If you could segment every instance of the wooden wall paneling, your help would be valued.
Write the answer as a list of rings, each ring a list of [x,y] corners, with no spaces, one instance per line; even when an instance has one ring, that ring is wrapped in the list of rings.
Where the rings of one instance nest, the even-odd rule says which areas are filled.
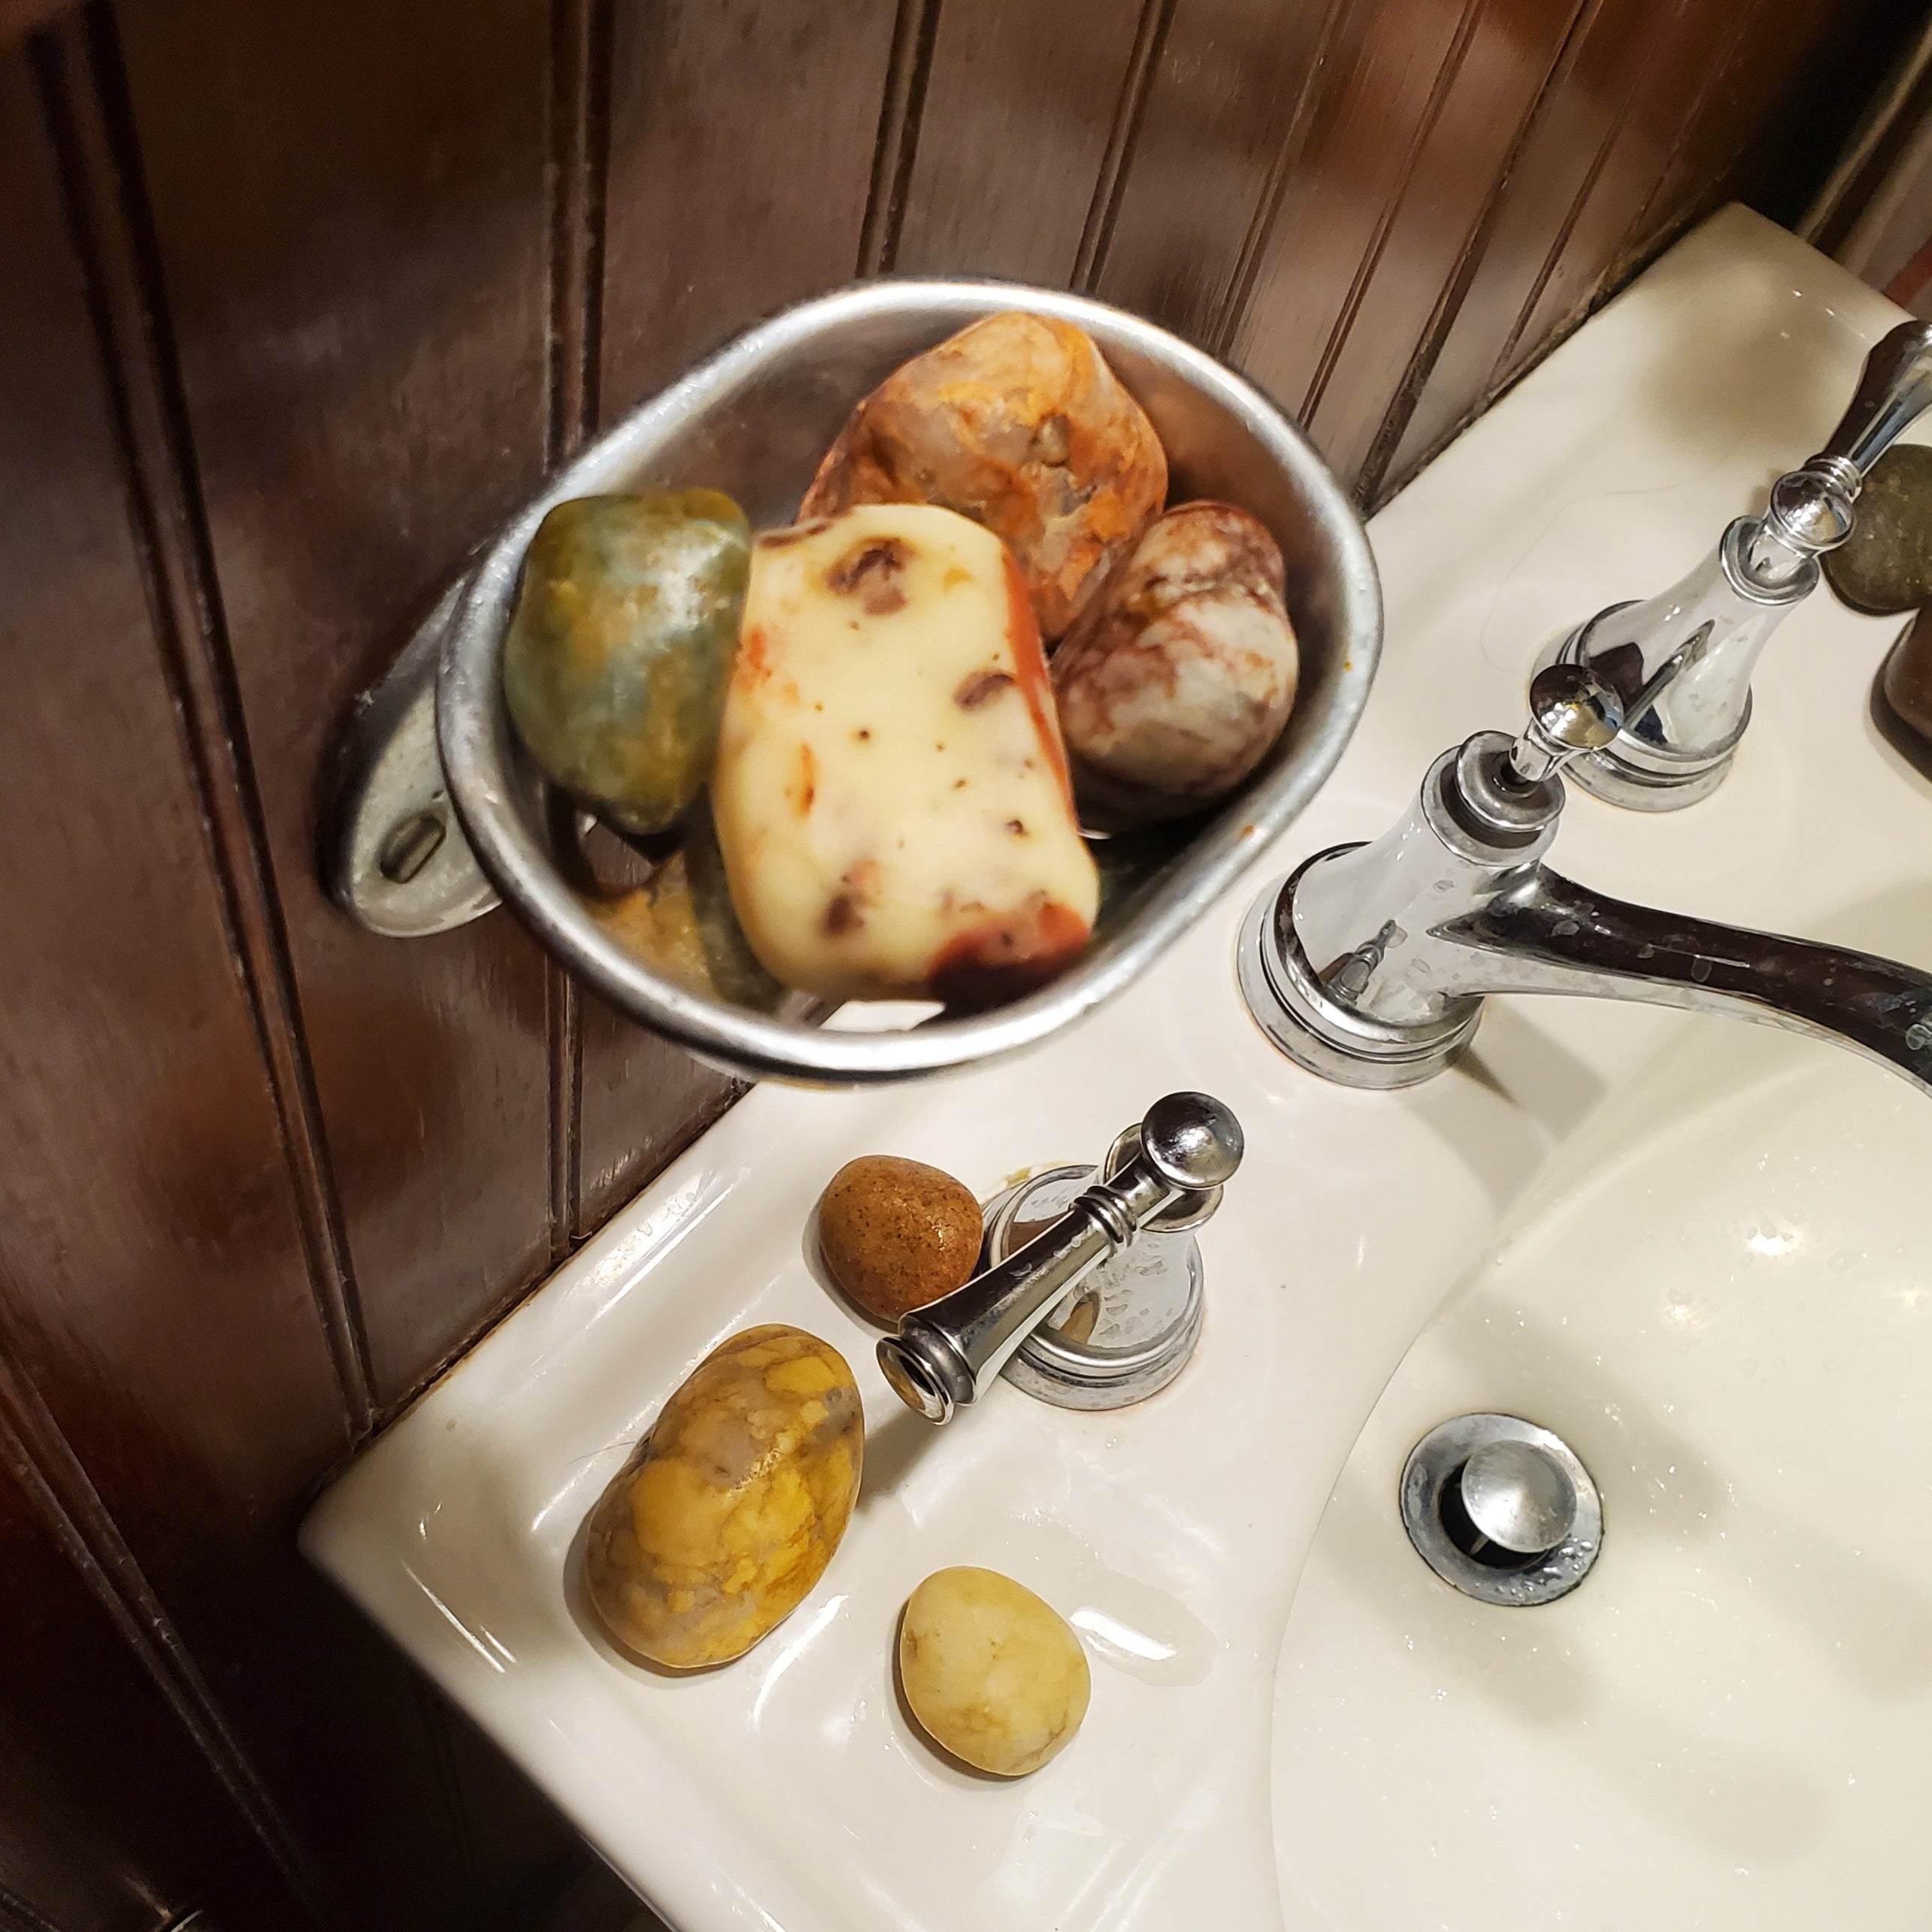
[[[332,743],[355,695],[374,680],[468,547],[486,537],[541,476],[546,440],[548,14],[541,0],[479,8],[446,0],[400,9],[369,0],[289,10],[232,0],[135,3],[118,14],[173,353],[217,586],[205,587],[217,647],[232,656],[379,1406],[392,1408],[550,1260],[550,1075],[542,957],[512,919],[492,917],[439,938],[402,943],[364,933],[326,901],[316,865]]]
[[[604,190],[598,416],[611,421],[759,316],[858,273],[875,177],[883,201],[899,175],[899,132],[917,121],[916,68],[930,51],[931,0],[850,0],[831,8],[809,0],[616,0],[610,38],[607,180]],[[743,1089],[580,990],[580,1091],[577,1120],[577,1232],[585,1234],[721,1113]],[[897,116],[881,112],[897,87]]]
[[[69,0],[0,0],[0,53],[7,51],[23,38],[32,29],[56,14]]]
[[[1647,220],[1663,183],[1758,11],[1754,5],[1718,9],[1698,0],[1685,0],[1665,18],[1652,20],[1643,33],[1643,59],[1622,112],[1608,131],[1574,213],[1504,346],[1494,378],[1499,383],[1520,371],[1567,321],[1586,310],[1620,263],[1638,258],[1644,236],[1657,230]]]
[[[1482,0],[1466,32],[1451,50],[1417,129],[1406,177],[1358,267],[1334,340],[1309,388],[1305,424],[1337,472],[1372,494],[1410,402],[1410,373],[1461,298],[1470,270],[1484,247],[1507,171],[1565,50],[1582,0]]]
[[[1316,82],[1305,143],[1295,159],[1258,254],[1254,281],[1228,344],[1240,365],[1301,417],[1315,413],[1417,169],[1428,136],[1448,98],[1479,25],[1485,0],[1349,0],[1349,11]]]
[[[1622,239],[1600,276],[1599,284],[1626,279],[1664,238],[1677,232],[1715,201],[1723,170],[1745,137],[1740,128],[1752,104],[1761,111],[1767,103],[1755,98],[1756,86],[1801,6],[1801,0],[1754,0],[1734,9],[1728,36],[1708,68],[1705,79]]]
[[[1627,277],[1676,232],[1739,187],[1735,168],[1785,113],[1803,65],[1827,31],[1859,32],[1867,10],[1848,10],[1828,0],[1767,0],[1719,13],[1692,2],[1666,24],[1579,213],[1497,371],[1499,383],[1520,372],[1552,335]],[[1815,156],[1819,176],[1828,170],[1830,156]],[[1805,129],[1792,125],[1791,138],[1804,139]]]
[[[1086,238],[1106,205],[1137,90],[1129,83],[1145,71],[1165,0],[1122,0],[1098,8],[1090,0],[947,0],[940,9],[892,268],[898,273],[978,274],[1064,287],[1075,280]]]
[[[616,0],[603,319],[603,417],[608,422],[753,320],[800,297],[850,280],[856,271],[897,15],[889,0]]]
[[[1827,105],[1811,96],[1809,83],[1813,65],[1823,65],[1828,35],[1858,36],[1882,29],[1884,7],[1858,0],[1779,0],[1756,14],[1700,120],[1704,125],[1679,150],[1660,199],[1667,213],[1654,224],[1654,232],[1670,232],[1737,192],[1755,192],[1761,183],[1743,173],[1748,159],[1761,160],[1767,131],[1781,131],[1794,149],[1810,149],[1815,178],[1822,179],[1834,158],[1831,152],[1817,152],[1815,115]],[[1651,253],[1649,235],[1638,238],[1642,257]]]
[[[1425,395],[1434,382],[1440,363],[1464,321],[1471,298],[1488,276],[1490,260],[1501,244],[1504,261],[1511,260],[1510,213],[1518,203],[1525,167],[1534,165],[1541,137],[1570,89],[1577,61],[1602,11],[1603,0],[1579,0],[1568,10],[1568,20],[1540,83],[1512,134],[1475,220],[1462,238],[1453,271],[1443,280],[1408,364],[1395,385],[1357,477],[1356,496],[1367,510],[1378,507],[1391,492],[1391,474]]]
[[[1384,486],[1400,483],[1488,395],[1497,364],[1536,305],[1640,86],[1645,85],[1661,36],[1694,0],[1599,0],[1582,20],[1569,69],[1561,75],[1506,184],[1489,241],[1384,475]]]
[[[17,378],[0,387],[0,475],[7,480],[0,541],[0,648],[11,702],[0,711],[0,901],[9,907],[11,943],[0,951],[0,1009],[8,1015],[0,1118],[0,1349],[14,1376],[44,1388],[50,1419],[86,1465],[66,1483],[138,1622],[150,1579],[188,1615],[220,1625],[264,1571],[292,1562],[286,1499],[348,1446],[349,1428],[306,1261],[281,1135],[242,973],[232,899],[217,887],[193,753],[180,728],[186,692],[149,626],[166,598],[143,556],[153,531],[126,465],[126,398],[102,379],[99,296],[68,244],[72,173],[56,159],[62,120],[48,63],[14,53],[0,66],[0,204],[8,208],[10,275],[0,279],[0,352]],[[206,1734],[228,1777],[245,1788],[256,1774],[209,1710]],[[203,1680],[184,1663],[176,1688],[192,1703]]]
[[[8,1662],[0,1677],[0,1924],[38,1932],[149,1932],[192,1906],[203,1905],[235,1928],[310,1926],[277,1871],[177,1723],[170,1708],[15,1475],[22,1447],[0,1424],[0,1639]]]
[[[0,1243],[8,1352],[77,1460],[66,1486],[101,1561],[158,1646],[219,1769],[293,1867],[323,1863],[371,1923],[422,1923],[486,1897],[490,1858],[470,1858],[442,1740],[404,1660],[299,1561],[293,1529],[316,1479],[349,1449],[362,1414],[326,1340],[338,1316],[303,1237],[288,1130],[265,1071],[280,1016],[265,997],[249,927],[247,859],[221,831],[250,774],[224,695],[215,592],[192,527],[192,464],[170,408],[170,343],[150,309],[136,162],[115,141],[113,21],[98,10],[53,29],[32,50],[73,248],[59,237],[52,158],[15,132],[22,192],[8,195],[11,245],[41,253],[18,280],[8,360],[38,380],[11,387],[1,474],[32,481],[8,505],[5,610],[14,705],[7,712],[5,903],[35,911],[6,959],[12,1125]],[[505,1185],[527,1168],[544,1201],[541,1082],[533,1145],[509,1151]],[[295,529],[316,501],[291,487],[278,513]]]
[[[1175,0],[1155,49],[1147,92],[1133,127],[1125,172],[1092,277],[1098,293],[1210,347],[1222,347],[1285,171],[1297,156],[1308,92],[1346,15],[1349,0],[1282,7],[1279,0]]]
[[[600,377],[602,258],[608,155],[609,73],[611,20],[609,0],[553,0],[548,111],[550,193],[547,295],[549,335],[546,391],[546,465],[553,473],[573,458],[595,430]],[[582,1003],[578,984],[553,956],[544,960],[545,1012],[550,1080],[549,1137],[550,1261],[559,1263],[575,1245],[581,1205],[580,1135],[582,1084]]]
[[[577,1236],[587,1238],[613,1211],[693,1140],[746,1090],[745,1085],[642,1028],[588,992],[579,991],[582,1050],[578,1140]]]

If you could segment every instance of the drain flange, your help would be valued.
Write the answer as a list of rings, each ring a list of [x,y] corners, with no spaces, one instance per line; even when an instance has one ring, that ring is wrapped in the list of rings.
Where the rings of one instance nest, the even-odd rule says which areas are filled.
[[[1507,1607],[1551,1602],[1576,1588],[1600,1553],[1603,1523],[1600,1497],[1588,1470],[1562,1439],[1535,1424],[1507,1415],[1485,1412],[1457,1417],[1430,1431],[1411,1451],[1401,1480],[1401,1507],[1405,1528],[1418,1552],[1443,1580],[1480,1601]]]

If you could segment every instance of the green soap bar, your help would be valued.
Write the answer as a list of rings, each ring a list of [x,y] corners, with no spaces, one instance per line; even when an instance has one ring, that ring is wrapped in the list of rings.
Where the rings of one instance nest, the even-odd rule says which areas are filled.
[[[712,490],[578,498],[556,506],[541,523],[525,556],[519,602],[504,645],[502,687],[515,728],[546,775],[613,824],[634,834],[662,831],[676,822],[701,790],[711,770],[748,577],[750,535],[745,515],[730,498]]]
[[[1824,559],[1824,575],[1842,601],[1863,613],[1885,615],[1915,609],[1932,602],[1932,448],[1899,444],[1875,464],[1857,499],[1855,525],[1848,541]]]

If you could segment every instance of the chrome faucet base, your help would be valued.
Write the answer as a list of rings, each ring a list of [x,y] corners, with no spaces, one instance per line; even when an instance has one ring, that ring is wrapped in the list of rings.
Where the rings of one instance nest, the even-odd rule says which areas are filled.
[[[1261,895],[1245,917],[1238,942],[1237,977],[1249,1013],[1276,1048],[1310,1073],[1334,1083],[1372,1091],[1392,1091],[1422,1083],[1447,1069],[1467,1049],[1480,1022],[1482,1002],[1478,998],[1458,1001],[1442,1018],[1410,1023],[1384,1021],[1358,1010],[1330,992],[1302,947],[1294,918],[1297,888],[1311,868],[1361,847],[1352,845],[1329,848],[1312,856],[1277,886]]]
[[[1034,1357],[1092,1382],[1135,1378],[1139,1313],[1128,1304],[1102,1334],[1098,1298],[1090,1299],[1091,1325],[1079,1316],[1083,1291],[1095,1275],[1142,1240],[1183,1235],[1211,1216],[1243,1157],[1240,1123],[1225,1105],[1208,1095],[1183,1091],[1156,1101],[1137,1127],[1117,1137],[1100,1174],[1071,1187],[1056,1210],[1017,1246],[996,1242],[990,1230],[980,1270],[957,1290],[910,1313],[877,1344],[877,1358],[889,1386],[905,1404],[932,1424],[943,1425],[976,1400],[1043,1327],[1058,1324],[1058,1334],[1035,1344]],[[1074,1360],[1091,1343],[1098,1343],[1098,1358],[1083,1364]],[[1189,1336],[1170,1370],[1176,1372],[1192,1343]],[[1116,1406],[1098,1401],[1067,1406]]]
[[[1857,393],[1824,448],[1773,483],[1763,513],[1734,520],[1711,553],[1673,586],[1644,601],[1605,608],[1542,659],[1538,668],[1572,665],[1597,677],[1619,702],[1622,723],[1613,743],[1576,758],[1569,775],[1592,795],[1614,805],[1652,812],[1680,809],[1709,796],[1722,782],[1750,718],[1750,683],[1758,658],[1782,622],[1821,581],[1820,558],[1845,542],[1855,528],[1860,490],[1872,466],[1905,427],[1932,404],[1932,324],[1914,320],[1890,331],[1868,356]]]
[[[1137,1404],[1167,1385],[1186,1366],[1200,1337],[1204,1306],[1204,1271],[1199,1245],[1188,1232],[1160,1232],[1156,1222],[1085,1276],[1024,1341],[1000,1371],[1003,1378],[1031,1397],[1053,1406],[1086,1413],[1111,1410]],[[1100,1170],[1083,1164],[1050,1169],[1008,1189],[989,1205],[982,1266],[998,1267],[1059,1219],[1089,1186],[1118,1171],[1128,1157],[1121,1149],[1129,1134]]]
[[[1713,794],[1731,771],[1737,746],[1751,719],[1752,701],[1747,689],[1734,727],[1720,746],[1686,751],[1645,735],[1643,729],[1627,724],[1609,746],[1577,756],[1564,766],[1564,780],[1600,801],[1622,808],[1651,813],[1672,812],[1697,803]],[[1588,645],[1591,634],[1599,624],[1628,606],[1614,604],[1548,647],[1536,661],[1536,672],[1561,664],[1597,669]]]
[[[1318,1074],[1353,1086],[1387,1089],[1414,1084],[1445,1069],[1467,1046],[1490,995],[1537,993],[1615,998],[1731,1016],[1830,1040],[1888,1067],[1932,1093],[1932,974],[1873,955],[1719,924],[1616,900],[1555,874],[1546,863],[1564,805],[1565,766],[1613,745],[1625,717],[1615,689],[1591,667],[1560,664],[1540,672],[1531,686],[1530,725],[1517,738],[1480,731],[1433,762],[1407,811],[1374,842],[1327,849],[1264,896],[1242,927],[1238,974],[1249,1007],[1276,1047]]]

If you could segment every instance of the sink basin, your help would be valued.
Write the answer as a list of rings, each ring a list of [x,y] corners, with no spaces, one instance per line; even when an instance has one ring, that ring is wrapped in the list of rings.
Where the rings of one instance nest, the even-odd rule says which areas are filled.
[[[1796,1924],[1912,1924],[1906,1824],[1928,1795],[1905,1735],[1925,1714],[1924,1434],[1912,1433],[1926,1316],[1909,1300],[1932,1107],[1879,1069],[1777,1034],[1595,1001],[1494,1001],[1469,1061],[1427,1086],[1381,1095],[1323,1086],[1270,1049],[1239,1003],[1233,947],[1249,898],[1318,847],[1379,831],[1444,745],[1518,718],[1537,652],[1579,615],[1670,582],[1832,424],[1891,306],[1756,216],[1731,209],[1689,238],[1482,419],[1371,526],[1388,611],[1383,666],[1360,730],[1325,790],[1134,989],[1028,1057],[904,1088],[833,1095],[758,1088],[357,1461],[304,1526],[304,1547],[501,1743],[679,1932],[1275,1932],[1275,1927]],[[1207,1312],[1194,1360],[1156,1397],[1111,1415],[1055,1410],[1006,1385],[943,1431],[900,1410],[872,1363],[874,1339],[817,1285],[802,1244],[816,1195],[845,1159],[881,1151],[934,1161],[990,1197],[1016,1169],[1092,1160],[1163,1091],[1211,1092],[1244,1123],[1249,1158],[1201,1237]],[[771,1319],[812,1328],[853,1363],[868,1413],[865,1493],[822,1582],[766,1643],[728,1669],[674,1679],[622,1660],[598,1638],[575,1591],[573,1553],[585,1513],[671,1388],[722,1337]],[[1898,625],[1854,617],[1818,597],[1786,623],[1758,674],[1755,720],[1727,784],[1693,813],[1654,819],[1573,799],[1555,855],[1564,871],[1612,894],[1932,959],[1932,792],[1870,727],[1866,694]],[[1094,1664],[1086,1727],[1043,1771],[1010,1785],[969,1776],[931,1755],[899,1708],[889,1659],[898,1608],[925,1574],[954,1563],[1005,1569],[1071,1617]],[[1603,1488],[1606,1554],[1573,1597],[1532,1610],[1484,1609],[1434,1582],[1392,1514],[1403,1455],[1431,1424],[1476,1408],[1510,1409],[1567,1433]]]
[[[1923,1204],[1932,1161],[1932,1109],[1906,1083],[1828,1049],[1756,1029],[1688,1029],[1568,1140],[1400,1369],[1352,1454],[1314,1543],[1289,1622],[1278,1678],[1273,1794],[1284,1890],[1314,1924],[1339,1927],[1703,1927],[1921,1928],[1932,1918],[1932,1885],[1921,1835],[1932,1785],[1924,1740],[1932,1704],[1932,1235]],[[1528,1610],[1485,1606],[1439,1582],[1412,1552],[1396,1508],[1397,1479],[1410,1446],[1438,1421],[1470,1410],[1501,1410],[1550,1428],[1582,1458],[1603,1498],[1603,1554],[1574,1594]],[[1825,934],[1907,958],[1932,958],[1932,890],[1920,889],[1823,923]]]

